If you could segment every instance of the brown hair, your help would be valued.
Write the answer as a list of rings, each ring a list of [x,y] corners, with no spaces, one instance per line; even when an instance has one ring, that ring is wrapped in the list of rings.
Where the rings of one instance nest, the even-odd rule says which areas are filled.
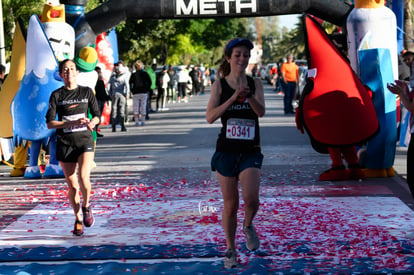
[[[219,78],[222,78],[230,74],[231,69],[229,64],[225,57],[223,57],[223,59],[218,69],[218,71],[217,73]]]
[[[234,47],[241,46],[241,45],[246,46],[249,50],[253,49],[254,46],[250,40],[243,38],[238,37],[232,39],[225,45],[224,50],[224,54],[223,59],[220,65],[218,70],[218,74],[219,78],[225,77],[225,76],[229,75],[231,70],[230,65],[226,59],[226,57],[230,58],[233,52]]]

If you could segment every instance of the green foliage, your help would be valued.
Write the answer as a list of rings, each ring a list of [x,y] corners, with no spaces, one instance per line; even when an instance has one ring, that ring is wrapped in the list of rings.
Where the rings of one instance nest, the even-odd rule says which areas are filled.
[[[174,20],[129,20],[117,26],[118,46],[120,54],[120,58],[124,61],[131,64],[138,59],[142,60],[146,64],[151,64],[153,59],[155,58],[159,64],[163,64],[167,60],[168,54],[168,46],[175,32]]]
[[[43,7],[43,1],[23,0],[2,0],[3,16],[3,22],[4,34],[6,53],[6,61],[9,61],[10,58],[13,39],[16,23],[19,17],[22,19],[25,24],[26,29],[31,15],[36,14],[41,14]]]
[[[275,48],[274,54],[272,56],[274,61],[284,58],[289,54],[291,54],[297,59],[305,59],[305,46],[304,41],[303,24],[300,20],[296,27],[289,32],[284,33],[281,40],[278,43]]]
[[[97,7],[101,4],[107,1],[101,0],[88,0],[86,5],[85,10],[86,13],[92,10]]]
[[[158,64],[208,64],[212,66],[217,66],[223,58],[223,47],[228,40],[233,37],[245,37],[255,41],[258,37],[252,18],[222,18],[200,19],[168,20],[141,20],[128,20],[117,25],[118,46],[120,58],[128,64],[132,65],[137,59],[141,59],[145,64],[150,65],[155,58]],[[264,61],[273,62],[274,58],[287,53],[297,47],[298,39],[297,35],[290,33],[281,34],[278,25],[277,17],[261,17],[262,25]],[[29,17],[33,14],[38,14],[42,12],[44,2],[37,0],[3,0],[3,8],[6,48],[7,56],[10,56],[14,28],[17,17],[21,17],[27,26]],[[88,0],[85,9],[86,14],[108,0]]]
[[[297,22],[296,27],[289,32],[284,33],[282,38],[277,44],[275,48],[274,54],[272,56],[272,60],[279,60],[286,57],[290,52],[297,59],[306,59],[305,47],[305,43],[304,28],[303,20],[302,19]],[[338,32],[338,26],[328,22],[323,21],[322,26],[327,34],[329,35],[331,40],[335,40],[336,47],[342,51],[346,51],[347,45],[342,45],[346,43],[346,37]],[[345,42],[342,40],[345,39]]]
[[[228,19],[220,18],[218,19],[201,19],[197,20],[193,19],[183,20],[129,20],[122,24],[117,26],[119,44],[120,58],[126,62],[131,64],[138,59],[142,60],[147,65],[151,64],[154,58],[156,59],[158,64],[196,64],[205,63],[216,65],[221,59],[222,55],[218,53],[217,48],[222,47],[225,42],[230,38],[234,36],[246,36],[246,19]]]

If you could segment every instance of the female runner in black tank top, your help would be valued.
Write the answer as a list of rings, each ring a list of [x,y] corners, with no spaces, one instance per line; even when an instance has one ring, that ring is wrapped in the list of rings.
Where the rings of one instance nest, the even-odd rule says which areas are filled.
[[[206,113],[207,123],[213,123],[221,117],[222,128],[217,141],[216,149],[211,162],[212,170],[217,171],[224,202],[224,207],[222,215],[222,222],[225,233],[227,249],[223,265],[227,268],[237,267],[237,254],[235,244],[235,240],[237,225],[237,212],[239,204],[238,181],[242,188],[242,197],[245,204],[245,217],[243,228],[246,235],[246,244],[248,249],[255,250],[259,247],[260,243],[252,222],[259,208],[259,192],[261,168],[263,158],[260,147],[259,124],[258,117],[262,117],[265,112],[265,108],[263,86],[260,79],[246,76],[245,71],[249,63],[250,53],[253,45],[248,39],[236,38],[229,41],[225,48],[225,58],[219,70],[220,81],[216,81],[211,88],[211,94]]]

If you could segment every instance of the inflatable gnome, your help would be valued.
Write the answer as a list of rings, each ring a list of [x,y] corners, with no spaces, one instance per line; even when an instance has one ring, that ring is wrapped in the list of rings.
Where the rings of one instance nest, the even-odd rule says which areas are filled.
[[[366,176],[359,167],[355,146],[372,137],[379,129],[374,106],[368,92],[345,58],[330,40],[318,22],[309,16],[304,16],[305,34],[309,64],[308,78],[298,107],[296,111],[296,121],[298,129],[303,133],[304,128],[309,135],[313,148],[320,153],[329,153],[332,161],[331,168],[320,175],[319,180],[326,180],[333,181],[337,180],[362,179]],[[348,169],[344,166],[342,156],[348,164]]]
[[[95,88],[98,78],[98,73],[94,70],[98,62],[98,58],[97,51],[92,47],[87,46],[87,47],[82,48],[75,58],[74,60],[79,72],[77,84],[81,86],[85,86],[90,88],[95,92]],[[95,145],[97,138],[97,134],[95,130],[92,133],[94,139]],[[88,113],[90,119],[92,119],[92,114]]]
[[[54,90],[62,86],[63,83],[58,75],[58,60],[62,60],[66,58],[73,58],[74,53],[74,30],[69,24],[65,23],[65,14],[63,5],[55,5],[45,4],[43,13],[41,19],[41,23],[35,14],[30,18],[27,37],[26,58],[26,70],[18,92],[13,100],[12,107],[14,141],[18,144],[23,140],[27,140],[31,141],[29,167],[25,170],[24,178],[56,177],[64,177],[63,171],[56,159],[56,139],[55,130],[51,130],[47,129],[45,117],[50,95]],[[38,159],[42,146],[49,146],[49,150],[50,160],[43,174],[38,164]]]
[[[96,50],[92,47],[87,46],[81,49],[74,59],[76,65],[79,71],[78,81],[78,85],[90,87],[94,91],[98,78],[98,74],[95,70],[98,60],[98,56]]]

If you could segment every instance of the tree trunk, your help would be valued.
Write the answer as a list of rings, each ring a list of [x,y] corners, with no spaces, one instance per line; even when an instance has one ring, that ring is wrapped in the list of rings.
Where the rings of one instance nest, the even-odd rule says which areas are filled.
[[[412,7],[412,0],[404,0],[404,48],[409,51],[414,51],[413,33],[412,12],[413,12]]]

